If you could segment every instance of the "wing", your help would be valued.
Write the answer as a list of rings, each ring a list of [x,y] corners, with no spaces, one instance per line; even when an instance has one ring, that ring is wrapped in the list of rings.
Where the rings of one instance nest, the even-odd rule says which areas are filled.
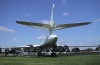
[[[55,26],[55,29],[53,30],[56,30],[68,28],[79,26],[90,24],[92,22],[83,22],[79,23],[75,23],[67,24],[62,24]]]
[[[40,23],[28,22],[20,21],[16,21],[16,23],[24,25],[29,26],[36,28],[45,29],[49,29],[50,28],[50,24],[44,24]]]

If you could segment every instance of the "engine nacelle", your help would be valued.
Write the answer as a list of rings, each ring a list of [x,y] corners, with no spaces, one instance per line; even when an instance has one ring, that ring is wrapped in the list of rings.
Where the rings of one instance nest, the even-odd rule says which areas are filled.
[[[41,52],[42,50],[43,49],[39,46],[35,47],[35,49],[36,52]]]
[[[63,51],[63,47],[62,46],[58,46],[56,50],[58,52],[62,52]]]

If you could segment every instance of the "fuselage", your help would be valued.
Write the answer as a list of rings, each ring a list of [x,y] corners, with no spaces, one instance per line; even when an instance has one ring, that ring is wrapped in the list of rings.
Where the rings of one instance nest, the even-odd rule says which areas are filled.
[[[52,47],[57,46],[56,41],[57,43],[57,39],[58,39],[56,35],[52,34],[48,36],[45,40],[40,46],[43,47],[48,48]]]
[[[56,25],[53,19],[53,17],[54,5],[53,3],[51,14],[50,24],[37,23],[33,22],[29,22],[19,21],[15,21],[19,24],[21,24],[29,26],[36,28],[49,30],[49,36],[47,36],[47,37],[42,44],[40,44],[41,47],[45,49],[47,48],[51,48],[57,46],[56,41],[57,43],[57,39],[58,39],[56,35],[53,34],[53,31],[56,30],[61,30],[62,29],[74,27],[84,25],[90,24],[92,22],[88,22],[76,23],[66,24],[62,24]]]
[[[55,24],[52,20],[51,22],[53,23],[50,23],[50,30],[49,28],[50,34],[49,35],[40,46],[47,48],[53,47],[57,46],[56,41],[57,43],[57,39],[58,39],[56,35],[53,34],[54,29],[55,25]]]

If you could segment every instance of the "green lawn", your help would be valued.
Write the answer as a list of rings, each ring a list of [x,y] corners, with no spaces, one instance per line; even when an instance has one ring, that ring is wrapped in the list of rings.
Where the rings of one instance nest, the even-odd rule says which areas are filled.
[[[66,56],[52,57],[0,57],[0,65],[100,65],[100,54],[96,55],[87,55],[73,56]]]

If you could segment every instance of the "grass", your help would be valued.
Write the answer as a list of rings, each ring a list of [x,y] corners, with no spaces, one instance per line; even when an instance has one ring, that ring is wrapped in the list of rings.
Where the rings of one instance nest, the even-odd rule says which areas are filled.
[[[66,56],[52,57],[0,57],[0,65],[100,65],[100,54],[96,55],[87,55],[73,56]]]

